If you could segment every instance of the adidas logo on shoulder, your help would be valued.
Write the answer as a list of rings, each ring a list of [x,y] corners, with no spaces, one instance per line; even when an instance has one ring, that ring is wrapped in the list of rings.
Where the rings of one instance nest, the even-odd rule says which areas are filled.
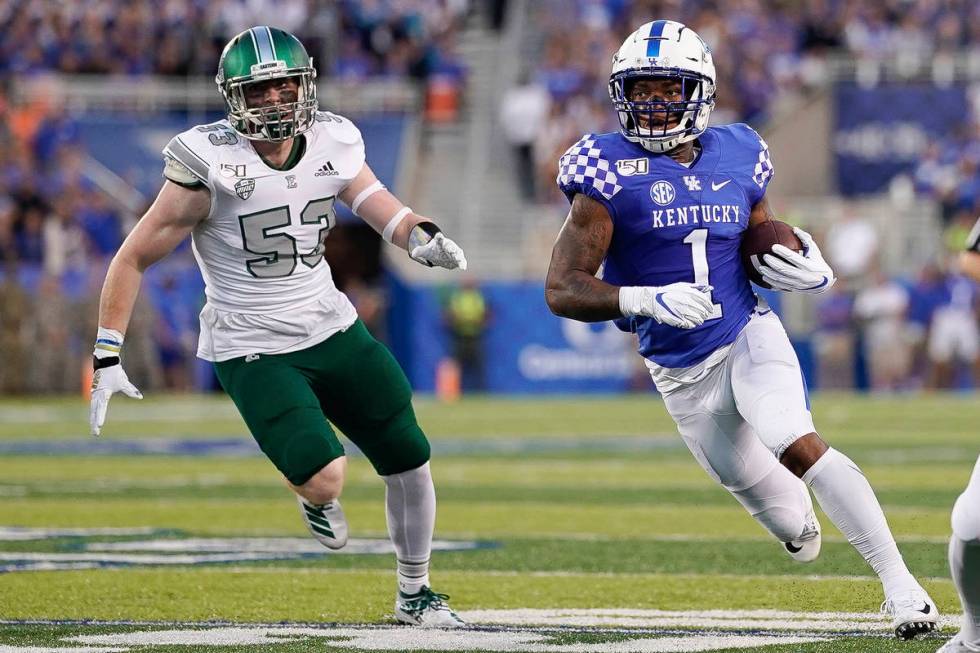
[[[328,161],[320,167],[314,174],[315,177],[330,176],[335,176],[339,175],[339,172],[335,170],[335,169],[330,161]]]

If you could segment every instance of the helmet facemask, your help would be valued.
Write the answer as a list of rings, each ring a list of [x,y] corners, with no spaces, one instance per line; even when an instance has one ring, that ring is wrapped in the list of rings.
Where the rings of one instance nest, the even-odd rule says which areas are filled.
[[[711,78],[693,71],[676,68],[647,67],[626,69],[612,75],[609,84],[609,92],[618,116],[622,134],[629,140],[640,144],[654,153],[665,153],[683,143],[697,138],[707,127],[709,115],[714,106],[715,87]],[[671,80],[680,82],[680,99],[670,101],[658,100],[638,102],[631,100],[629,94],[636,81],[651,80]]]
[[[224,80],[219,77],[218,83],[228,108],[228,118],[233,128],[244,137],[253,140],[280,142],[298,135],[312,128],[318,106],[315,81],[316,72],[312,67],[287,68],[280,62],[255,64],[251,75]],[[245,88],[250,84],[289,77],[296,78],[298,86],[297,101],[262,107],[249,107],[246,99]]]

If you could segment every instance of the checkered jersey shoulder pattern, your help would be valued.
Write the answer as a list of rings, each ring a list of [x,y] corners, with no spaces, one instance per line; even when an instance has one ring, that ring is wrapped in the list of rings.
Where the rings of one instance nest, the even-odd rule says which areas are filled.
[[[591,134],[584,137],[567,150],[559,161],[559,173],[557,179],[558,186],[564,191],[584,187],[592,187],[607,200],[611,200],[622,188],[615,173],[610,170],[609,162],[603,158],[600,150],[596,145],[596,138]]]
[[[765,189],[768,182],[774,174],[774,168],[770,156],[768,145],[762,137],[749,126],[748,131],[758,139],[759,149],[758,155],[754,167],[752,179],[761,189]]]

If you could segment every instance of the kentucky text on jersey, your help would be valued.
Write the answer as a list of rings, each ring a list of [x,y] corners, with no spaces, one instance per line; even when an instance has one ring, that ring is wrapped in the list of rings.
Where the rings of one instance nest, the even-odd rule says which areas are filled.
[[[709,128],[699,139],[701,153],[690,166],[684,166],[665,155],[655,155],[617,133],[588,135],[570,148],[560,160],[558,184],[570,201],[581,192],[605,206],[615,226],[604,264],[603,280],[618,286],[661,286],[679,282],[700,283],[712,286],[713,314],[701,326],[688,330],[663,325],[646,316],[617,320],[618,327],[638,333],[640,354],[666,369],[689,367],[706,359],[713,351],[734,341],[758,303],[739,258],[739,246],[753,206],[762,199],[774,171],[765,142],[748,126],[740,124]]]
[[[739,222],[739,207],[735,205],[716,205],[703,204],[660,210],[653,210],[653,228],[671,227],[681,225],[716,222]]]

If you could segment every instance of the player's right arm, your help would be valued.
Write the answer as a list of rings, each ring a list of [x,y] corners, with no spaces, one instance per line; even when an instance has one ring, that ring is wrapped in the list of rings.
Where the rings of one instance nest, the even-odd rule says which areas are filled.
[[[554,246],[546,283],[546,301],[553,314],[586,322],[606,321],[623,317],[642,316],[651,317],[661,323],[680,328],[693,328],[703,323],[712,312],[710,287],[688,283],[676,283],[661,287],[647,286],[621,287],[608,284],[595,276],[608,250],[613,235],[613,222],[606,208],[599,202],[583,194],[576,194],[568,215]]]
[[[102,290],[99,311],[99,328],[94,355],[94,368],[90,416],[90,427],[93,435],[98,435],[104,422],[109,399],[114,392],[121,391],[134,398],[142,398],[140,392],[128,379],[120,363],[119,354],[145,270],[175,249],[208,214],[210,209],[210,192],[205,186],[187,187],[167,180],[154,202],[127,237],[110,264]]]
[[[166,181],[157,198],[127,237],[110,264],[102,291],[99,312],[99,325],[125,333],[145,270],[174,250],[208,214],[210,207],[210,193],[205,187],[189,188]]]
[[[602,204],[582,194],[576,194],[569,212],[555,243],[547,276],[545,293],[547,303],[552,312],[557,315],[587,322],[612,320],[622,317],[619,307],[619,287],[608,284],[595,276],[605,256],[612,238],[613,224],[608,212]]]

